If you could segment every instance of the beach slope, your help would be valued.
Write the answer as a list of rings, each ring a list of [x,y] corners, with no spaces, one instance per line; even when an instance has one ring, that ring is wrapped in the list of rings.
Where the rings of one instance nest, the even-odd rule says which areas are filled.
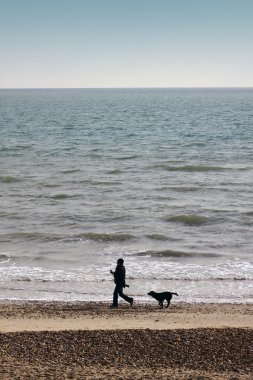
[[[116,310],[109,310],[108,304],[80,302],[76,303],[20,302],[2,302],[0,309],[0,375],[1,379],[144,379],[180,379],[184,380],[207,379],[251,380],[253,371],[253,305],[207,304],[176,304],[167,309],[158,309],[156,303],[138,304],[131,308],[123,304]]]

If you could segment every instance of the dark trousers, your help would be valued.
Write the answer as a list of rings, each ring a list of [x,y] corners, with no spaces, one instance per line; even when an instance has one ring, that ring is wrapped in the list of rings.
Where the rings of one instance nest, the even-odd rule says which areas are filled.
[[[116,284],[113,295],[113,306],[118,306],[118,296],[119,296],[125,300],[126,301],[130,303],[131,303],[132,298],[130,297],[129,297],[123,293],[123,287],[122,285],[118,285]]]

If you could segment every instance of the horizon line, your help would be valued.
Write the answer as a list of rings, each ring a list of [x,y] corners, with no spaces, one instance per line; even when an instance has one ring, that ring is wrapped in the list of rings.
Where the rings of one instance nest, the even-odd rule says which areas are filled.
[[[168,86],[164,87],[160,86],[153,86],[141,87],[143,86],[130,87],[124,86],[126,87],[6,87],[0,88],[0,90],[69,90],[82,90],[82,89],[86,90],[91,89],[91,90],[96,89],[101,89],[99,90],[106,89],[116,89],[169,89],[253,89],[253,86]]]

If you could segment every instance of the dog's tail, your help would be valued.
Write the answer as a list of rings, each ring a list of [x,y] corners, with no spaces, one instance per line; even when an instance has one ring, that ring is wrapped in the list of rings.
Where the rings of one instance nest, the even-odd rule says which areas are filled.
[[[170,294],[178,296],[178,294],[176,293],[171,292],[173,293]]]

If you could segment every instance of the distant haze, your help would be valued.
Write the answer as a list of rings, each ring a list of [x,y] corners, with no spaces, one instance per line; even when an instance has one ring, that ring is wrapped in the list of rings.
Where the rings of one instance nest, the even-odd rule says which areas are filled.
[[[136,87],[253,87],[253,51],[252,47],[253,35],[253,0],[247,0],[42,0],[0,0],[0,47],[1,61],[0,88],[43,88]]]

